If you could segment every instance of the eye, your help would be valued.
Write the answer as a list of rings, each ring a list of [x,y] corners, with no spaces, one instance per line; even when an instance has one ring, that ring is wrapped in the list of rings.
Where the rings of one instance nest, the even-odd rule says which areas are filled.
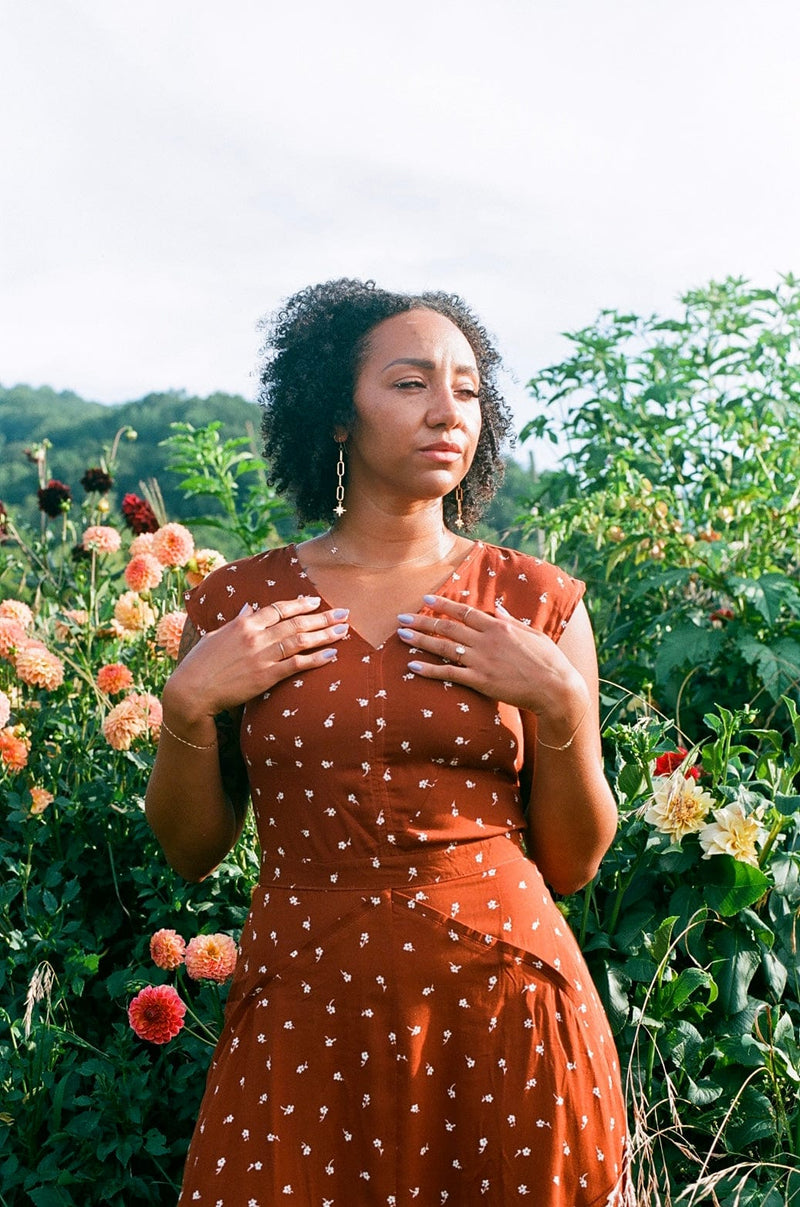
[[[395,388],[402,390],[408,390],[416,388],[424,388],[425,384],[423,381],[416,379],[406,379],[395,383]]]
[[[478,399],[480,393],[473,386],[469,385],[470,386],[463,386],[457,387],[455,392],[459,395],[466,396],[467,398]]]

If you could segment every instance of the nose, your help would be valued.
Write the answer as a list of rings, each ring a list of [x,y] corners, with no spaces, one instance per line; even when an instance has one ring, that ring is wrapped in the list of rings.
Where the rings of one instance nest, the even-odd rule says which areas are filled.
[[[452,388],[448,382],[443,381],[430,388],[429,403],[426,420],[430,427],[446,427],[457,426],[459,415],[458,403]]]

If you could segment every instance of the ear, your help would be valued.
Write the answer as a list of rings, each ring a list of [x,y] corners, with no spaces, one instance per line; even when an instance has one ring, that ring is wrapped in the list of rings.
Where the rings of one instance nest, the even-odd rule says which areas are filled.
[[[344,427],[337,425],[334,429],[334,439],[339,443],[344,443],[348,440],[349,432]]]

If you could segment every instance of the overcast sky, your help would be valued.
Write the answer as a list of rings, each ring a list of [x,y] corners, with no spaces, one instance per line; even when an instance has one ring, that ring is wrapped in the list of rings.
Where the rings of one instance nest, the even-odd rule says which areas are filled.
[[[604,307],[673,313],[681,291],[732,273],[772,286],[781,271],[800,271],[800,3],[783,0],[307,0],[0,0],[3,65],[0,83],[0,384],[47,384],[111,403],[172,387],[203,395],[218,389],[253,396],[259,317],[300,286],[337,276],[359,276],[401,289],[442,288],[462,293],[497,337],[513,377],[508,392],[521,424],[532,412],[523,384],[539,368],[564,356],[562,332],[585,325]]]

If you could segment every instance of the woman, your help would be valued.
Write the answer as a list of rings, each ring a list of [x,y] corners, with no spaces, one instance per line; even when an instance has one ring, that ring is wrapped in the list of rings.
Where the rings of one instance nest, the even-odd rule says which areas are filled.
[[[542,561],[463,536],[500,477],[500,447],[510,423],[494,382],[498,359],[483,329],[460,300],[438,293],[409,298],[349,280],[303,290],[276,319],[263,369],[266,450],[276,485],[293,496],[301,521],[334,518],[324,535],[221,568],[188,596],[182,659],[165,688],[162,738],[147,797],[147,814],[171,864],[190,880],[208,876],[241,832],[249,783],[262,845],[262,873],[242,936],[240,960],[186,1168],[180,1204],[263,1207],[289,1199],[307,1205],[505,1204],[526,1200],[540,1207],[627,1203],[624,1108],[614,1043],[577,946],[545,886],[570,893],[591,879],[615,832],[616,810],[601,764],[595,652],[580,583]]]

